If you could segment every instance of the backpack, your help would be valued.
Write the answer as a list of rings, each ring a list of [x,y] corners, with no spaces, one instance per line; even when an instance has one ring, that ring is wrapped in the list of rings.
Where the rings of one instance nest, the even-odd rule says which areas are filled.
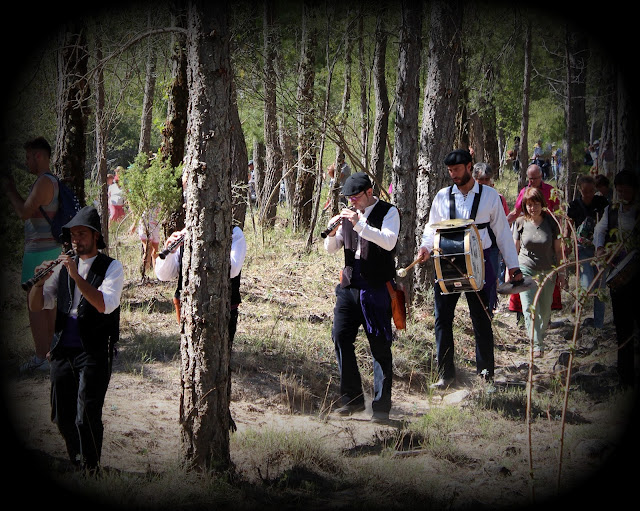
[[[63,243],[62,236],[62,227],[70,221],[81,208],[80,203],[72,190],[55,176],[59,188],[58,201],[58,208],[53,218],[49,217],[40,205],[40,211],[51,227],[52,235],[59,243]],[[54,174],[46,173],[50,175]]]

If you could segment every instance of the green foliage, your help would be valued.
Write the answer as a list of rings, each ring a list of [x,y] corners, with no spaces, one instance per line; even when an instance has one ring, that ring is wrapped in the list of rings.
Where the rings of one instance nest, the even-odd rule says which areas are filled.
[[[149,218],[145,213],[153,211],[157,209],[158,213],[156,219],[160,222],[169,214],[177,209],[181,201],[182,191],[178,185],[182,171],[182,165],[172,169],[169,163],[163,160],[159,150],[157,156],[150,160],[146,154],[142,153],[138,154],[133,164],[120,175],[124,195],[130,209],[136,218]]]

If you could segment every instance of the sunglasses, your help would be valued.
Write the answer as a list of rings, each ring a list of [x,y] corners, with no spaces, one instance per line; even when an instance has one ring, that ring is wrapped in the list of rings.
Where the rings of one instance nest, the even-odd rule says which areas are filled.
[[[366,191],[361,191],[360,193],[346,197],[350,201],[357,201],[365,192]]]

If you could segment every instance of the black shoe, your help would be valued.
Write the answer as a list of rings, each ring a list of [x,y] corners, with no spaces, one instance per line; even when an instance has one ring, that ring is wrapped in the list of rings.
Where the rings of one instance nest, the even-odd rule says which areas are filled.
[[[373,411],[371,421],[375,423],[385,423],[389,422],[389,412],[375,411]]]
[[[340,407],[332,411],[334,414],[344,416],[349,416],[355,413],[360,412],[365,410],[365,406],[364,402],[359,404],[347,404]]]

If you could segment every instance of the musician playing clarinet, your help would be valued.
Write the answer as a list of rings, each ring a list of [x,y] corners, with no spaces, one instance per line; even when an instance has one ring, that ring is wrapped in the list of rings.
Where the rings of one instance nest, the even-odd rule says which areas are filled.
[[[366,173],[361,172],[350,175],[343,186],[343,194],[354,209],[344,209],[329,221],[329,226],[337,223],[324,240],[325,249],[331,254],[344,247],[345,266],[341,273],[341,280],[335,291],[336,295],[332,333],[340,374],[340,406],[333,412],[344,417],[366,409],[361,380],[355,354],[354,343],[361,324],[369,340],[373,361],[374,386],[372,404],[372,419],[375,423],[388,421],[391,404],[392,374],[392,354],[391,299],[386,283],[390,280],[394,286],[395,266],[394,253],[401,221],[397,208],[373,195],[372,184]]]
[[[615,248],[622,242],[621,250],[612,262],[613,269],[623,273],[620,283],[610,284],[611,303],[618,347],[617,354],[617,370],[621,387],[632,388],[637,384],[634,357],[636,337],[634,329],[640,326],[640,322],[636,302],[640,279],[637,263],[629,262],[626,266],[622,266],[629,252],[640,249],[640,197],[638,193],[638,179],[636,174],[629,170],[622,170],[614,177],[614,185],[617,197],[610,206],[606,207],[603,215],[594,230],[594,242],[597,256],[606,256],[607,247]]]
[[[472,157],[468,150],[458,149],[449,153],[444,160],[453,184],[440,190],[436,195],[431,206],[428,223],[425,228],[417,257],[423,262],[428,260],[434,247],[434,238],[435,230],[432,225],[447,219],[473,219],[479,231],[485,262],[485,282],[496,278],[489,260],[489,249],[495,239],[507,267],[509,278],[513,281],[522,280],[516,249],[499,194],[493,187],[481,185],[474,180],[472,174]],[[438,375],[438,380],[430,387],[443,390],[455,383],[453,324],[454,313],[460,293],[443,294],[439,286],[434,284],[435,312],[435,329]],[[494,345],[488,294],[484,288],[479,291],[465,293],[473,326],[476,343],[476,371],[481,378],[492,382],[494,371]]]
[[[94,207],[86,206],[80,210],[72,220],[63,227],[63,235],[75,251],[75,257],[64,253],[58,257],[61,263],[32,287],[29,293],[29,305],[32,310],[52,309],[57,305],[55,331],[49,355],[50,367],[52,420],[56,423],[65,443],[71,463],[94,473],[99,469],[103,437],[102,409],[111,373],[114,345],[119,336],[120,301],[124,279],[122,264],[99,251],[105,247],[99,214]],[[39,266],[36,271],[50,265],[49,261]]]

